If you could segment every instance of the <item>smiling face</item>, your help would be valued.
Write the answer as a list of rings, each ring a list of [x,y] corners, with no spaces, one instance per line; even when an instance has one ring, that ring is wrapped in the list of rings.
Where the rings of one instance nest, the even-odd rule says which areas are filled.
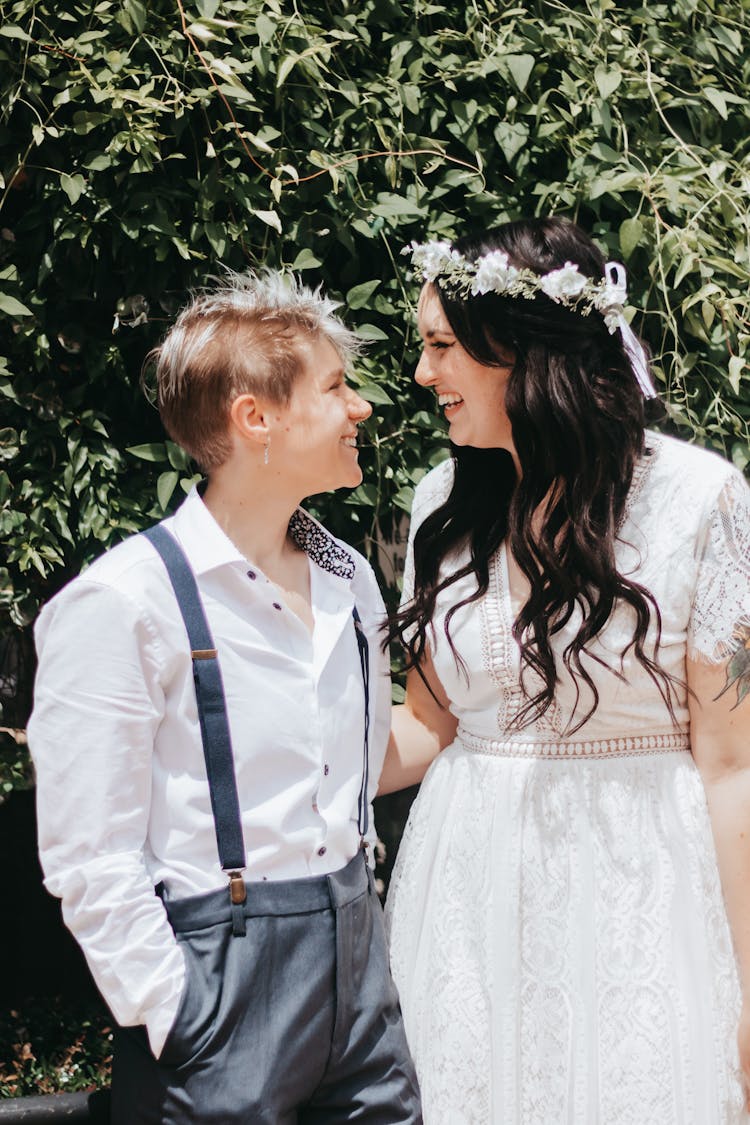
[[[455,445],[481,448],[503,448],[514,454],[511,426],[505,410],[505,389],[513,367],[514,358],[511,352],[506,354],[507,366],[486,366],[473,359],[459,342],[444,312],[435,289],[429,284],[422,289],[418,309],[418,328],[423,341],[423,351],[415,373],[415,380],[422,386],[431,388],[435,393],[449,423],[449,437]]]
[[[305,496],[343,487],[355,487],[363,480],[358,461],[357,426],[372,414],[372,407],[346,383],[342,360],[330,341],[323,336],[315,338],[304,337],[295,342],[304,368],[295,383],[289,403],[282,407],[271,407],[266,413],[270,433],[269,466],[275,473],[282,474]]]

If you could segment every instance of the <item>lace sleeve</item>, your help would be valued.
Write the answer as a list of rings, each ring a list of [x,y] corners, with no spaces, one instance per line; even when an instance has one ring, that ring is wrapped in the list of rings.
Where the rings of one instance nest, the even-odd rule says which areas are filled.
[[[415,531],[415,525],[414,512],[412,509],[412,514],[410,522],[404,568],[402,590],[400,601],[400,608],[402,608],[412,600],[414,591],[414,560],[413,543]]]
[[[739,472],[731,472],[712,507],[708,510],[693,599],[688,638],[688,655],[693,659],[700,659],[713,663],[721,663],[736,651],[739,643],[744,645],[750,633],[750,487]]]
[[[417,486],[412,507],[404,569],[402,592],[400,603],[402,608],[414,597],[414,537],[418,528],[427,516],[446,500],[453,482],[453,461],[449,458],[427,474]]]

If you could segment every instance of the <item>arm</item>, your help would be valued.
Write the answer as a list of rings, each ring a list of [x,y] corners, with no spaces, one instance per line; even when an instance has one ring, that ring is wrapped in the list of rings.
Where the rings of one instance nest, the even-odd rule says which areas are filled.
[[[689,659],[687,667],[688,685],[695,695],[690,701],[692,751],[704,782],[724,896],[738,964],[743,995],[743,1004],[738,1035],[741,1065],[750,1109],[750,646],[750,629],[745,625],[742,639],[738,636],[736,653],[722,666]]]
[[[421,668],[436,698],[432,695],[415,668],[408,671],[405,703],[393,709],[392,728],[378,792],[381,795],[419,783],[437,754],[454,740],[458,721],[449,709],[449,701],[435,671],[432,660],[428,653],[423,660]]]
[[[146,1023],[153,1050],[158,1054],[176,1013],[184,978],[184,961],[160,900],[155,896],[144,853],[148,838],[154,741],[164,710],[164,694],[160,683],[158,641],[134,602],[109,587],[81,578],[65,589],[43,612],[36,630],[39,659],[34,710],[29,725],[29,743],[36,769],[40,856],[48,890],[61,899],[65,921],[81,946],[97,984],[117,1020],[126,1025]]]

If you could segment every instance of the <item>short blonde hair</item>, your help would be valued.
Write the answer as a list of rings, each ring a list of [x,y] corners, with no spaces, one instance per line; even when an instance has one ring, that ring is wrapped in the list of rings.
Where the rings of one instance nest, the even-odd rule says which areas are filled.
[[[298,345],[301,339],[327,338],[347,367],[359,350],[360,342],[335,313],[337,304],[323,295],[320,288],[311,290],[292,274],[266,269],[258,272],[228,273],[215,288],[198,293],[178,316],[162,343],[145,358],[144,369],[154,369],[158,410],[169,436],[187,451],[204,470],[209,471],[223,464],[231,450],[228,422],[231,403],[242,393],[262,394],[276,404],[287,404],[304,365]]]

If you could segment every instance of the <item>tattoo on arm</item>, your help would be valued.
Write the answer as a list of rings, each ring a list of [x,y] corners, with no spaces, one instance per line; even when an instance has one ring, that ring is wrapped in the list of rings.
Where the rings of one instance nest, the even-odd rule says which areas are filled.
[[[734,710],[750,692],[750,625],[745,624],[735,628],[732,639],[735,646],[732,654],[728,661],[726,671],[726,684],[715,698],[717,700],[733,687],[736,688],[737,698],[732,708]]]

